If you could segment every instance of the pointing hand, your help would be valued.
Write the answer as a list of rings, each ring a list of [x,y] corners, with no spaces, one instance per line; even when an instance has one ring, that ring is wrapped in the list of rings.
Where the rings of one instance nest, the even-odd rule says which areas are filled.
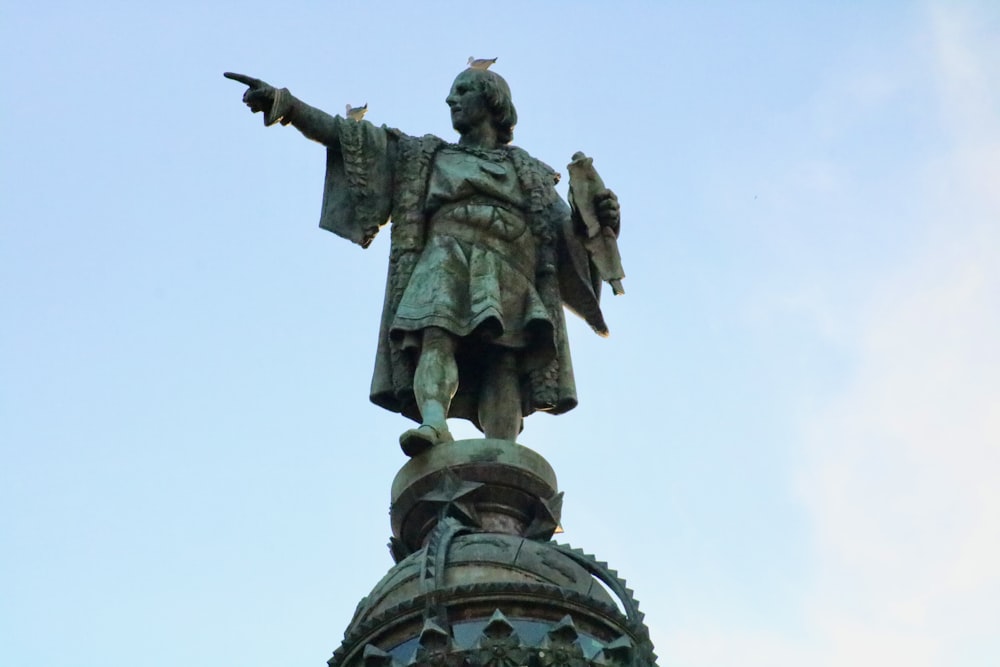
[[[244,84],[248,87],[243,96],[243,101],[250,109],[254,113],[263,111],[268,116],[274,103],[276,89],[272,86],[261,80],[241,74],[229,72],[225,72],[223,76]]]

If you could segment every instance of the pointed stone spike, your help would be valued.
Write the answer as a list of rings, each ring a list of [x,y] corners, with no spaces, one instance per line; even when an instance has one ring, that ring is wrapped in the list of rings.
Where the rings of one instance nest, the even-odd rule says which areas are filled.
[[[369,643],[364,648],[363,658],[365,667],[391,667],[393,659],[391,654],[380,649],[374,645]]]
[[[633,663],[633,658],[635,646],[629,637],[621,634],[618,638],[602,647],[592,662],[594,667],[630,667]]]
[[[427,618],[424,623],[420,636],[419,642],[422,646],[426,646],[428,639],[442,639],[446,641],[450,640],[450,634],[447,632],[431,618]]]
[[[579,635],[571,616],[567,614],[561,620],[555,627],[548,631],[547,635],[551,638],[558,639],[571,643],[577,640]]]
[[[484,629],[482,634],[492,638],[511,636],[515,632],[514,628],[503,613],[497,608]]]

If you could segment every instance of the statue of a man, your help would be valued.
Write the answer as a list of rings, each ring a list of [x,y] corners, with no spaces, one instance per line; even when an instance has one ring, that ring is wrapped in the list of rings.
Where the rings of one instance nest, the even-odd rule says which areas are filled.
[[[370,400],[420,423],[400,436],[402,451],[413,457],[438,443],[452,441],[445,419],[453,416],[470,420],[488,437],[513,441],[521,430],[523,417],[537,410],[558,414],[574,408],[577,401],[562,306],[580,314],[601,336],[608,333],[599,306],[601,280],[589,258],[572,211],[554,190],[559,174],[510,142],[517,117],[506,80],[491,71],[469,68],[458,75],[446,99],[459,140],[456,145],[431,135],[416,138],[389,127],[327,114],[257,79],[227,72],[226,76],[249,86],[242,99],[254,112],[263,111],[265,124],[291,124],[304,135],[328,147],[321,226],[366,248],[380,228],[392,219],[390,261]],[[617,197],[607,189],[597,192],[592,203],[602,224],[617,236],[620,220]]]

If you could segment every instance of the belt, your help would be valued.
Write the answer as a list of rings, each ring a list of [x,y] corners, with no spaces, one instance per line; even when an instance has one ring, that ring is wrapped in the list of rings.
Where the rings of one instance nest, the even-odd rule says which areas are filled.
[[[442,206],[432,217],[428,227],[430,237],[439,236],[449,237],[468,244],[485,247],[500,256],[509,264],[526,276],[533,279],[535,272],[536,255],[534,239],[522,212],[512,207],[498,205],[493,201],[467,200]],[[512,238],[502,237],[486,220],[482,225],[463,219],[459,210],[466,206],[487,206],[503,209],[506,216],[515,215],[522,230]]]

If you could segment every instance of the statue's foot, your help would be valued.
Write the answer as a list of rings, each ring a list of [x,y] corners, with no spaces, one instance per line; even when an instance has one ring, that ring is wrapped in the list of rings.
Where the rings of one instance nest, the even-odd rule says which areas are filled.
[[[409,429],[400,436],[400,445],[404,453],[411,458],[421,454],[435,445],[441,443],[452,442],[453,438],[446,426],[436,427],[429,424],[423,424],[416,428]]]

